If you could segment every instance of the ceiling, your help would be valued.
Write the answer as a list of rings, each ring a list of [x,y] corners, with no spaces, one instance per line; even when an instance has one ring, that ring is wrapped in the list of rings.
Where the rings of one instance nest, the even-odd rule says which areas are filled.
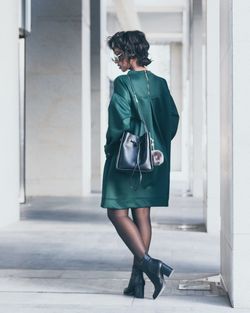
[[[189,0],[137,0],[108,0],[106,1],[107,5],[107,9],[109,13],[115,10],[115,3],[118,3],[122,2],[126,3],[126,5],[133,8],[135,7],[137,12],[180,12],[187,8],[189,5]]]
[[[118,31],[125,30],[140,30],[146,33],[148,38],[151,43],[164,43],[174,41],[182,41],[183,33],[183,13],[187,8],[189,4],[189,0],[111,0],[107,0],[107,29],[109,34],[112,34]]]

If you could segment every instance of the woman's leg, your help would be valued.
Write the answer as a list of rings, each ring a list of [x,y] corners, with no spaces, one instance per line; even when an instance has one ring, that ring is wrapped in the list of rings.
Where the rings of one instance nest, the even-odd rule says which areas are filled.
[[[151,241],[152,233],[151,221],[150,214],[150,207],[147,207],[143,208],[135,208],[131,209],[134,222],[136,225],[140,233],[142,239],[144,243],[146,250],[147,254],[148,253]],[[136,265],[137,263],[137,261],[135,257],[134,260],[133,264]]]
[[[119,235],[138,261],[142,259],[145,254],[146,250],[145,246],[139,231],[136,225],[135,224],[128,215],[128,209],[109,209],[108,207],[107,212],[108,217],[112,223],[115,227]]]
[[[137,227],[133,221],[129,218],[128,213],[128,209],[117,210],[115,209],[107,209],[107,213],[109,218],[115,227],[118,233],[133,254],[139,264],[138,265],[139,269],[146,274],[154,285],[155,289],[153,295],[154,299],[161,294],[165,286],[164,275],[170,276],[173,271],[173,269],[166,264],[159,260],[151,258],[146,252],[145,246],[139,231]]]

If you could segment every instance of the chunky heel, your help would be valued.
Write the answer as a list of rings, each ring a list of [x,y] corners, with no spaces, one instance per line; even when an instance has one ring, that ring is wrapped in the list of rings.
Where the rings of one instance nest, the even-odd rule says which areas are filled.
[[[166,285],[164,279],[161,269],[162,262],[160,260],[152,258],[147,254],[145,254],[139,264],[139,266],[144,273],[148,276],[152,283],[153,283],[154,287],[153,299],[155,299],[160,295],[161,295]]]
[[[161,273],[167,276],[168,277],[169,277],[173,274],[174,270],[173,268],[168,265],[164,263],[162,263],[161,268]]]

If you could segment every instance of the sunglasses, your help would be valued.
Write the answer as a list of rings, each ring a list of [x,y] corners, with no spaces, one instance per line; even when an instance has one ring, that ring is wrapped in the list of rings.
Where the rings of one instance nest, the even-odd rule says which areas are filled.
[[[115,63],[120,61],[121,58],[120,58],[124,53],[123,52],[118,55],[115,55],[111,58],[114,63],[115,61]]]

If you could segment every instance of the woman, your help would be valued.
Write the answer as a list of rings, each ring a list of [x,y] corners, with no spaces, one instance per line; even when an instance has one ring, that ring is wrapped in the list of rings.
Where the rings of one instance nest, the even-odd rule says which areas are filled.
[[[152,258],[148,254],[151,238],[150,207],[168,206],[171,141],[176,134],[179,120],[179,115],[165,79],[160,77],[145,68],[151,61],[148,57],[149,44],[146,39],[144,33],[139,31],[121,31],[108,38],[108,45],[115,55],[114,61],[123,72],[130,71],[126,74],[118,76],[114,81],[114,91],[108,107],[108,127],[106,135],[106,143],[104,147],[106,158],[103,175],[101,207],[107,208],[107,214],[120,236],[134,256],[132,271],[128,287],[124,289],[124,294],[131,295],[140,298],[144,297],[144,283],[143,272],[149,277],[155,288],[153,296],[154,299],[161,294],[165,286],[164,275],[169,277],[175,270],[160,260]],[[143,173],[142,182],[138,172],[133,175],[116,169],[116,159],[122,134],[125,129],[137,135],[142,135],[145,131],[144,124],[140,118],[136,104],[133,91],[139,100],[140,111],[153,140],[155,148],[163,153],[164,161],[160,166],[156,166],[152,172]],[[133,220],[128,215],[130,207]],[[132,188],[136,185],[136,189]]]

